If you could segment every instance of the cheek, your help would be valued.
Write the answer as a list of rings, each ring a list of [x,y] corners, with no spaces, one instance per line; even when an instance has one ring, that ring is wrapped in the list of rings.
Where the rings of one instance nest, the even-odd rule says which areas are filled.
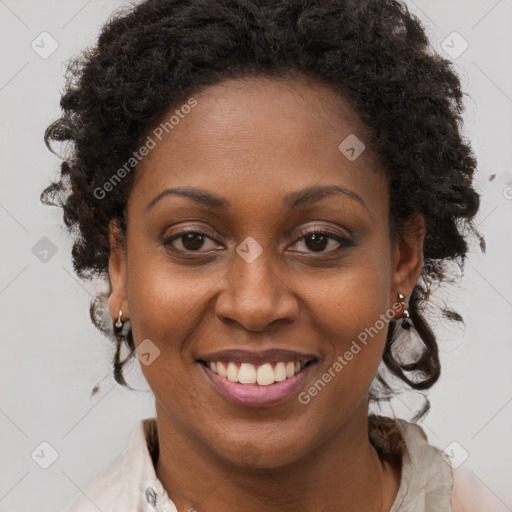
[[[324,336],[323,348],[326,352],[325,357],[324,373],[330,369],[330,377],[326,374],[325,379],[336,383],[330,388],[335,394],[342,390],[355,398],[369,387],[377,371],[384,349],[390,318],[388,301],[391,276],[381,258],[371,257],[371,253],[349,265],[336,276],[330,276],[324,286],[309,286],[304,291],[304,296],[308,302],[312,318],[316,321],[315,329]]]
[[[350,338],[356,338],[359,334],[374,325],[389,308],[388,302],[391,279],[391,274],[387,269],[386,263],[380,258],[373,258],[371,254],[360,252],[346,266],[330,274],[322,281],[315,279],[302,289],[302,296],[312,312],[312,317],[316,319],[323,328],[335,336],[337,335],[346,342]]]
[[[168,393],[184,393],[186,376],[182,362],[181,353],[182,345],[190,332],[191,327],[197,320],[200,298],[206,294],[211,284],[209,280],[196,277],[192,278],[193,273],[185,274],[179,271],[166,260],[164,252],[159,249],[150,251],[139,245],[133,244],[128,256],[127,294],[132,331],[143,374],[154,392],[162,388]],[[152,356],[150,365],[146,363],[141,353],[149,351]]]
[[[209,270],[191,266],[187,267],[173,264],[167,256],[164,249],[160,247],[149,250],[135,246],[129,255],[128,290],[128,299],[135,335],[135,325],[139,325],[138,332],[139,336],[134,340],[143,339],[151,334],[163,342],[172,339],[180,339],[179,333],[186,332],[190,325],[197,321],[197,317],[204,306],[202,298],[206,297],[223,274],[217,269]]]
[[[212,286],[212,282],[208,278],[187,277],[173,269],[169,263],[141,258],[142,265],[132,265],[129,279],[129,301],[132,331],[140,362],[140,368],[157,401],[165,408],[167,414],[177,419],[196,412],[204,411],[205,405],[189,384],[189,372],[194,363],[187,355],[186,347],[191,334],[200,323],[204,305],[201,300]],[[152,356],[148,365],[144,359],[143,352],[149,352]]]

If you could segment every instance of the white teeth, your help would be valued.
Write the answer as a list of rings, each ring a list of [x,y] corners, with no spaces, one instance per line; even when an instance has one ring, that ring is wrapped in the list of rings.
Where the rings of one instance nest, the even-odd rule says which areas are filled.
[[[277,363],[275,368],[274,371],[275,375],[274,377],[275,381],[279,382],[284,380],[287,378],[285,364],[282,362],[278,362],[280,363]]]
[[[245,384],[252,384],[256,383],[256,370],[253,364],[242,363],[239,370],[238,378],[238,382]]]
[[[227,365],[221,362],[217,362],[217,370],[218,374],[222,377],[226,377],[227,375]]]
[[[247,363],[225,362],[212,362],[206,363],[211,371],[217,374],[221,377],[226,378],[232,382],[237,382],[243,384],[257,384],[261,386],[271,385],[275,382],[280,382],[292,377],[302,369],[305,365],[306,361],[286,362],[278,362],[274,364],[269,362],[257,366]]]
[[[260,385],[269,385],[274,383],[275,378],[275,374],[271,364],[270,363],[266,363],[258,367],[257,374],[257,383]]]
[[[229,380],[233,382],[238,382],[239,369],[237,365],[233,362],[229,362],[227,369],[227,373],[226,375]]]

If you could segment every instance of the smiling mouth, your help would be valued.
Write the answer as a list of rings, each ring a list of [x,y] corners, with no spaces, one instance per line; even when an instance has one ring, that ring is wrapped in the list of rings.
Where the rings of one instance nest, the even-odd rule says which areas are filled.
[[[265,362],[261,364],[255,364],[233,361],[207,361],[199,360],[198,362],[209,369],[213,373],[231,382],[251,386],[270,386],[293,378],[307,367],[315,363],[317,359],[311,358],[312,359],[283,362],[285,361],[277,361]]]

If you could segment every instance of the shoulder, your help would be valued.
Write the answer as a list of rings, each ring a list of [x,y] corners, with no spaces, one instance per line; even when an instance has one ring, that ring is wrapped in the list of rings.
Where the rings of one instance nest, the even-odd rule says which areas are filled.
[[[373,428],[372,437],[374,441],[378,441],[379,448],[383,456],[389,460],[395,454],[399,455],[398,467],[400,471],[400,479],[399,488],[391,512],[404,512],[415,511],[422,512],[438,510],[446,511],[450,509],[452,483],[451,466],[443,459],[441,450],[429,443],[427,435],[420,425],[397,418],[384,418],[372,418],[372,423],[378,422],[381,426],[379,435],[375,437],[375,427]]]
[[[500,512],[506,509],[497,501],[493,494],[471,470],[459,468],[452,470],[453,480],[452,505],[452,512]]]
[[[146,501],[144,493],[149,485],[155,488],[159,488],[153,464],[151,449],[157,441],[156,418],[147,418],[139,421],[133,433],[130,441],[126,449],[112,460],[76,494],[74,499],[62,512],[120,512],[125,512],[129,510],[140,510],[144,505]]]
[[[114,458],[107,466],[83,487],[68,506],[62,512],[97,512],[100,510],[105,512],[113,510],[112,505],[121,501],[124,493],[124,474],[123,470],[125,458],[124,453]]]
[[[466,465],[462,468],[453,468],[451,459],[441,448],[429,443],[427,434],[420,425],[399,420],[399,424],[404,430],[408,454],[410,455],[412,464],[424,476],[417,480],[424,487],[426,510],[436,510],[436,506],[440,501],[447,506],[451,506],[451,512],[504,512],[503,505],[475,473]]]

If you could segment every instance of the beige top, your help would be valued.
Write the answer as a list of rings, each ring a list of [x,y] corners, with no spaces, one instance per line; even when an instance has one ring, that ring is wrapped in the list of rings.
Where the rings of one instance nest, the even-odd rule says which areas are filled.
[[[474,479],[468,483],[467,477],[455,477],[458,471],[452,470],[449,459],[444,458],[441,450],[428,443],[428,439],[421,427],[403,420],[369,415],[369,438],[381,456],[391,462],[401,463],[401,479],[398,493],[390,512],[495,512],[482,498],[481,491],[477,492]],[[158,439],[156,418],[147,418],[140,421],[132,436],[129,446],[89,483],[64,512],[150,512],[177,512],[176,507],[156,475],[154,464],[158,455]],[[457,487],[459,499],[455,497]]]
[[[449,461],[438,448],[428,443],[428,439],[421,427],[415,424],[399,419],[393,419],[380,416],[369,415],[369,438],[381,457],[392,463],[401,459],[401,476],[399,489],[393,505],[390,512],[404,512],[408,511],[423,512],[452,512],[451,500],[453,487],[452,468]]]

